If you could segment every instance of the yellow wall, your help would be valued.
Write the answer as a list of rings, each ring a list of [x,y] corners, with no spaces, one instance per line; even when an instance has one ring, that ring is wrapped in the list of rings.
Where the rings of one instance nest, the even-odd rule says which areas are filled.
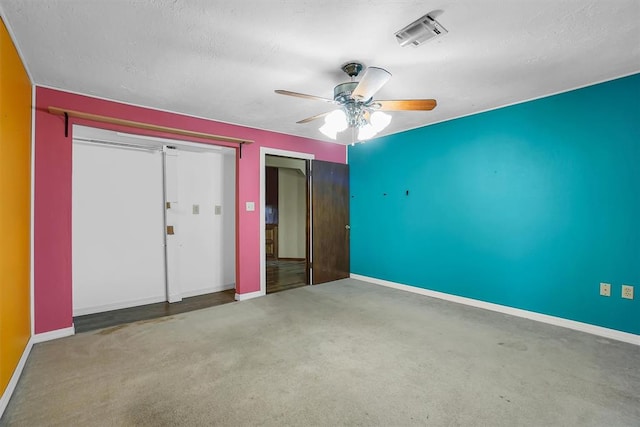
[[[3,394],[24,351],[30,336],[30,169],[31,143],[31,83],[4,24],[0,18],[0,394]]]

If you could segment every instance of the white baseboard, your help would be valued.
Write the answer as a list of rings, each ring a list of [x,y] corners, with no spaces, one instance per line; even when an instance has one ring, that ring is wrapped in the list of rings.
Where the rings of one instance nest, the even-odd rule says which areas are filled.
[[[75,334],[75,328],[73,324],[71,327],[50,331],[42,333],[35,334],[32,338],[32,343],[34,344],[71,336]]]
[[[115,303],[97,306],[78,308],[73,309],[73,317],[103,312],[133,307],[167,301],[166,295],[152,297],[134,300]]]
[[[370,277],[356,274],[350,274],[351,278],[383,286],[410,292],[479,308],[519,317],[583,332],[640,346],[640,335],[625,332],[553,316],[482,301],[426,289]]]
[[[242,301],[247,300],[266,295],[266,293],[262,291],[254,291],[256,292],[252,292],[244,294],[240,294],[236,293],[235,296],[235,300],[238,301]]]
[[[211,293],[218,292],[235,288],[235,282],[230,284],[222,285],[193,290],[186,291],[181,294],[182,298],[187,298],[200,295]]]
[[[24,368],[34,342],[32,338],[30,338],[27,343],[22,355],[5,390],[0,398],[0,418],[3,414],[16,387],[16,386]]]

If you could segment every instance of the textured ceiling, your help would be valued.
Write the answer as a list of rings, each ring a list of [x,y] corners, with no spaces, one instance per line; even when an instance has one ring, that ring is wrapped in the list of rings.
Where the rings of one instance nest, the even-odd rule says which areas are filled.
[[[339,67],[352,59],[389,70],[394,76],[378,93],[376,99],[437,98],[439,107],[430,112],[393,112],[393,122],[382,134],[389,134],[595,83],[640,71],[640,2],[636,0],[532,0],[510,1],[488,0],[383,1],[379,0],[279,0],[275,1],[147,0],[0,0],[0,11],[15,38],[35,84],[242,125],[324,140],[328,139],[318,131],[321,121],[296,125],[297,120],[329,110],[330,104],[274,94],[274,89],[284,89],[331,98],[334,85],[349,80]],[[398,46],[393,33],[432,10],[449,33],[417,48]],[[340,143],[350,143],[350,132],[343,132]]]

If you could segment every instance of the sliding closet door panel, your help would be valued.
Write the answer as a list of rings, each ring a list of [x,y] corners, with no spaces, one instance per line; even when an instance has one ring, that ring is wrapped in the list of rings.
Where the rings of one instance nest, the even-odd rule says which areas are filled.
[[[194,152],[178,150],[177,165],[178,205],[171,211],[178,216],[178,228],[175,233],[179,240],[179,279],[182,297],[186,297],[235,288],[235,157],[221,152]]]
[[[165,275],[162,158],[161,152],[138,150],[75,141],[73,145],[73,234],[72,238],[73,292],[74,316],[139,305],[166,300]]]

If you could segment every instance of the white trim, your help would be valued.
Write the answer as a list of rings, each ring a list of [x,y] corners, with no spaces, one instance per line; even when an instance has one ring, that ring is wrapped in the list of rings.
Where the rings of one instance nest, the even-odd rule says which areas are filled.
[[[175,139],[149,136],[135,133],[118,131],[92,126],[72,124],[72,136],[73,142],[80,141],[91,143],[101,143],[105,144],[114,143],[116,145],[122,142],[124,145],[127,138],[132,138],[141,142],[134,145],[144,148],[163,150],[165,146],[174,146],[180,148],[185,151],[208,152],[220,152],[227,155],[235,154],[236,148],[230,145],[219,145],[215,143],[207,143],[191,141],[183,139]],[[102,134],[102,140],[94,139],[90,134],[96,131]]]
[[[162,302],[167,302],[167,297],[164,293],[163,295],[122,302],[90,307],[78,308],[73,308],[73,317],[121,309]]]
[[[55,330],[42,333],[36,334],[32,337],[32,343],[35,344],[53,340],[66,337],[75,335],[75,328],[73,324],[71,327],[60,329]]]
[[[20,359],[16,367],[10,380],[0,398],[0,418],[3,414],[17,385],[19,379],[25,366],[34,342],[32,338],[30,338],[27,343]]]
[[[36,86],[32,84],[32,107],[31,128],[30,179],[31,179],[30,186],[31,197],[30,204],[30,277],[30,334],[32,337],[35,333],[35,266],[34,260],[35,248],[34,250],[35,242],[35,170],[35,147],[36,99]]]
[[[186,298],[217,292],[219,292],[235,288],[235,282],[230,284],[222,285],[204,288],[192,290],[185,292],[183,291],[181,294],[181,298]]]
[[[383,286],[431,297],[466,305],[510,315],[575,330],[599,336],[640,346],[640,335],[625,332],[576,321],[571,320],[506,306],[454,295],[384,280],[356,274],[350,274],[351,278]]]
[[[265,190],[265,177],[266,155],[271,155],[287,157],[305,160],[315,160],[315,155],[311,153],[296,152],[266,147],[260,147],[260,198],[258,211],[260,218],[260,294],[266,295],[266,274],[265,223],[265,205],[266,201]],[[241,210],[245,201],[238,201],[238,206]],[[245,295],[243,294],[235,294],[238,301],[238,295]],[[305,242],[309,244],[310,242]]]
[[[153,143],[159,143],[152,146],[156,147],[163,147],[163,149],[168,145],[182,148],[185,151],[194,151],[199,152],[203,151],[212,152],[222,152],[226,154],[235,153],[236,147],[231,145],[220,145],[214,142],[212,143],[196,142],[183,139],[176,139],[155,137],[127,132],[114,131],[116,135],[121,137],[138,139],[146,142],[145,146],[150,143],[146,141]],[[197,148],[197,150],[185,150],[185,148]]]
[[[238,301],[243,301],[263,296],[267,295],[265,294],[267,293],[260,291],[257,291],[248,293],[242,294],[235,293],[235,300]]]

